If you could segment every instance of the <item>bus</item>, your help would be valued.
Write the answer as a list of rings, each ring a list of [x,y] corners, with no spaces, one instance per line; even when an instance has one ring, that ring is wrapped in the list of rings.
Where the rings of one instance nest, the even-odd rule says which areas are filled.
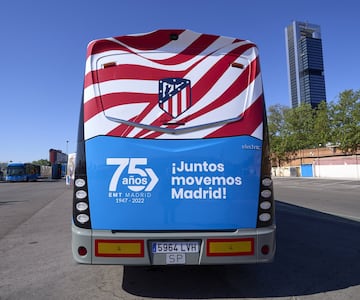
[[[247,40],[183,30],[164,29],[142,34],[134,34],[96,40],[88,43],[84,84],[80,115],[73,195],[72,250],[75,261],[87,264],[150,265],[198,265],[255,263],[271,262],[276,254],[273,184],[271,174],[266,113],[257,45]]]
[[[26,181],[35,181],[39,178],[40,174],[40,166],[38,165],[33,164],[29,163],[9,163],[7,167],[6,176],[6,181],[13,182]]]

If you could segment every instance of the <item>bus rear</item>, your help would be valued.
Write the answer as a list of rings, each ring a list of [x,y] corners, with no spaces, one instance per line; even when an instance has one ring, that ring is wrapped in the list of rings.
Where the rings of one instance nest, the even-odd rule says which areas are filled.
[[[72,239],[73,256],[77,262],[91,264],[151,265],[192,264],[231,264],[268,262],[273,259],[275,251],[275,233],[273,187],[271,178],[265,107],[258,53],[256,46],[249,41],[182,30],[159,30],[150,33],[124,36],[93,41],[88,45],[83,96],[80,116],[74,185]]]

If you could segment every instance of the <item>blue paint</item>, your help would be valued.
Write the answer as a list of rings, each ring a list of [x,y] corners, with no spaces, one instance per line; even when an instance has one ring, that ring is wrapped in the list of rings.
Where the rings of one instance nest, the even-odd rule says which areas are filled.
[[[190,140],[148,140],[101,136],[86,141],[86,154],[90,209],[93,229],[116,230],[215,230],[245,228],[256,228],[261,162],[261,141],[255,138],[246,136],[225,138]]]

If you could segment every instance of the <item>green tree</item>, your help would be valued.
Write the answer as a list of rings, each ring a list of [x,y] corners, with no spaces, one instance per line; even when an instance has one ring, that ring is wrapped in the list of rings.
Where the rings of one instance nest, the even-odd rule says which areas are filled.
[[[330,132],[330,122],[329,111],[327,103],[323,100],[314,111],[314,118],[313,139],[314,143],[316,147],[321,144],[322,145],[326,145],[327,143],[332,141],[332,140]]]
[[[38,165],[46,166],[50,166],[51,164],[49,160],[45,159],[39,159],[41,160],[34,161],[31,163]]]
[[[285,120],[285,124],[284,137],[286,141],[286,150],[289,152],[294,152],[301,149],[310,148],[314,147],[314,113],[312,108],[310,104],[303,104],[295,108],[287,110],[284,115]]]
[[[339,99],[337,103],[333,103],[330,110],[330,125],[332,133],[333,142],[339,144],[339,148],[346,153],[354,153],[358,148],[360,144],[360,90],[356,91],[352,90],[346,90],[339,94]]]
[[[281,161],[287,160],[286,153],[286,142],[284,138],[285,119],[284,115],[289,108],[278,104],[269,107],[267,115],[268,115],[268,125],[270,145],[270,150],[273,155],[272,156],[273,161],[273,165],[281,166]]]
[[[329,143],[336,145],[344,152],[349,153],[354,153],[360,147],[360,91],[346,90],[339,94],[339,99],[337,103],[331,103],[321,102],[316,109],[312,109],[309,104],[303,104],[296,108],[291,109],[285,106],[279,105],[270,106],[268,110],[268,121],[270,145],[273,161],[273,165],[281,166],[281,161],[289,160],[291,155],[298,150],[309,148],[316,148],[320,145],[325,145]]]

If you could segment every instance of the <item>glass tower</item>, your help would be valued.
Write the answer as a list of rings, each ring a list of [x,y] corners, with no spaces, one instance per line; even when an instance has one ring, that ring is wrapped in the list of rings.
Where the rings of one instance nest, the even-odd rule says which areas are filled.
[[[326,97],[324,73],[322,45],[320,26],[303,22],[292,21],[294,22],[285,28],[286,42],[286,48],[290,97],[292,108],[298,107],[302,103],[309,103],[314,109],[321,101],[326,101]]]

